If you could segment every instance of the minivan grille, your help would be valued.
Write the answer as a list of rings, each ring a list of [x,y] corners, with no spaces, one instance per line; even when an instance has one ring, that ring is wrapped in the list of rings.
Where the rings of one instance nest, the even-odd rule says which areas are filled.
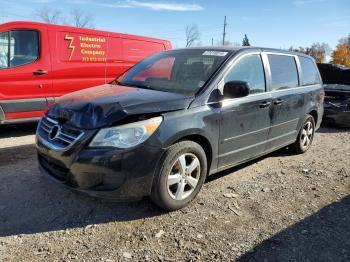
[[[82,131],[71,128],[61,124],[57,121],[51,118],[47,117],[43,117],[39,124],[38,130],[38,134],[44,141],[46,145],[55,150],[62,151],[67,150],[75,144],[84,134]]]

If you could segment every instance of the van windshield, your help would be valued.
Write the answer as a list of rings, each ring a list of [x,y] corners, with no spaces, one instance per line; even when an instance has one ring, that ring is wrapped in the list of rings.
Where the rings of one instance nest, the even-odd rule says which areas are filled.
[[[190,49],[186,50],[176,50],[159,53],[148,58],[147,58],[136,65],[123,75],[116,80],[120,85],[135,86],[142,88],[178,93],[189,95],[195,95],[208,81],[214,73],[226,59],[229,55],[229,52],[225,51],[218,51],[195,50]]]

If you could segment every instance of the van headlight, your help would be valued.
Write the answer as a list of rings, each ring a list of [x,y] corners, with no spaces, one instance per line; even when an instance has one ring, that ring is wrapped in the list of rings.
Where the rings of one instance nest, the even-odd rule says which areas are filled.
[[[140,144],[147,140],[157,129],[161,123],[163,119],[162,117],[156,117],[150,119],[132,123],[114,127],[101,129],[96,135],[89,145],[91,147],[115,147],[124,149],[132,147]]]

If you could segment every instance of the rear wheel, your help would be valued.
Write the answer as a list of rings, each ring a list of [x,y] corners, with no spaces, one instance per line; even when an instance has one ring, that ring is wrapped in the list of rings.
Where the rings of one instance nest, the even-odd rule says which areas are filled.
[[[307,116],[304,121],[303,125],[294,144],[291,145],[291,148],[295,153],[300,154],[306,152],[310,147],[312,143],[314,137],[315,129],[315,122],[314,118],[310,115],[307,115]]]
[[[156,175],[154,179],[151,196],[152,201],[163,209],[171,211],[182,208],[189,204],[196,196],[199,192],[205,180],[207,172],[207,162],[206,155],[202,147],[198,144],[192,141],[182,141],[173,145],[166,151],[160,170]]]

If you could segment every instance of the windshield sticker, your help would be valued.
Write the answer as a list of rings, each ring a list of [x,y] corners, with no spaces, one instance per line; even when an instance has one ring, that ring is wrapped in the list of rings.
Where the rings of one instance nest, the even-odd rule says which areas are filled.
[[[211,56],[226,56],[228,52],[218,51],[206,51],[202,54],[204,55]]]

